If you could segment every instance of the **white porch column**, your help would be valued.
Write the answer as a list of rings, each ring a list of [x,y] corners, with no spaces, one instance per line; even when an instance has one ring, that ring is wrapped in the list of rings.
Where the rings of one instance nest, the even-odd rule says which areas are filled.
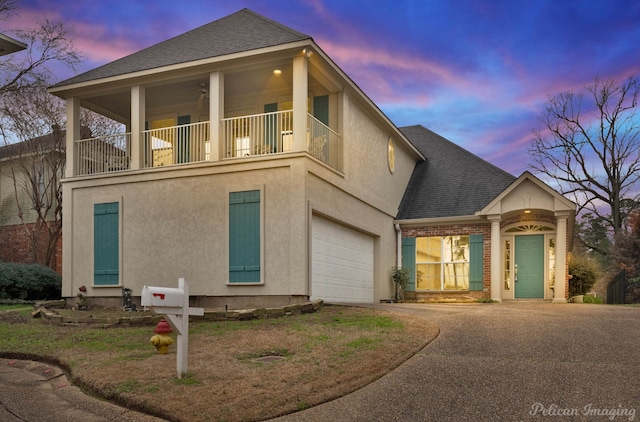
[[[224,145],[224,138],[222,120],[224,117],[224,74],[218,71],[210,73],[210,90],[209,94],[210,126],[209,155],[209,161],[219,161],[221,156],[225,155],[220,153]]]
[[[299,152],[307,150],[306,140],[307,124],[308,82],[308,65],[307,58],[302,54],[293,59],[293,151]]]
[[[566,292],[565,288],[567,265],[567,227],[568,213],[556,213],[556,259],[554,291],[553,303],[566,303]]]
[[[494,215],[487,218],[491,221],[491,264],[490,291],[491,299],[500,302],[502,301],[501,294],[501,257],[500,250],[501,242],[500,225],[501,217],[498,215]]]
[[[75,141],[80,139],[80,117],[79,98],[75,97],[67,98],[67,121],[65,145],[66,151],[65,176],[69,178],[74,176],[74,169],[77,158],[78,151],[77,150]]]
[[[141,132],[145,130],[145,119],[146,115],[145,106],[145,87],[138,85],[131,87],[131,150],[130,148],[131,169],[139,169],[143,167],[143,155],[144,151],[143,144],[144,138]]]

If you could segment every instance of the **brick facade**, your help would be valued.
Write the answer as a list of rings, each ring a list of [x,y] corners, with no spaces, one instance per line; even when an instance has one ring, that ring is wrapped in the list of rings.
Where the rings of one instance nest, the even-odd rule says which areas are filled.
[[[0,227],[0,261],[6,262],[33,263],[32,248],[31,243],[23,225],[16,225],[4,226]],[[50,267],[58,273],[62,275],[62,237],[60,236],[57,243],[52,263]],[[28,224],[27,227],[29,230],[33,230],[33,224]],[[44,232],[42,236],[48,236]]]
[[[491,223],[477,223],[473,224],[442,225],[424,226],[407,226],[402,228],[402,237],[414,237],[447,236],[479,234],[483,234],[483,291],[445,292],[416,292],[407,296],[415,296],[416,299],[428,299],[436,297],[441,298],[454,298],[461,295],[468,296],[475,298],[490,297],[491,271]],[[542,214],[525,214],[518,215],[505,219],[500,222],[501,230],[511,225],[542,224],[546,224],[555,228],[557,223],[555,216],[549,214],[540,213]],[[568,274],[565,274],[565,297],[568,298]],[[567,264],[566,268],[568,268],[568,262],[569,242],[567,242]],[[567,226],[567,238],[569,235],[569,227]]]

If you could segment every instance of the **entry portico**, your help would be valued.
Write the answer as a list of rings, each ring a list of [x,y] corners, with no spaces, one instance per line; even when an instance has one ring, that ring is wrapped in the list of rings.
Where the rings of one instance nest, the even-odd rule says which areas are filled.
[[[410,300],[466,299],[521,300],[546,300],[560,303],[566,302],[567,286],[567,253],[570,248],[576,206],[528,171],[516,178],[422,126],[400,128],[427,159],[417,164],[405,194],[396,221],[398,232],[399,251],[398,264],[409,271],[409,284],[404,297]]]
[[[528,172],[525,172],[505,190],[480,211],[478,215],[485,216],[491,225],[490,297],[498,301],[513,299],[550,299],[554,302],[566,302],[566,277],[555,277],[567,273],[568,232],[573,229],[569,226],[575,211],[575,205]]]

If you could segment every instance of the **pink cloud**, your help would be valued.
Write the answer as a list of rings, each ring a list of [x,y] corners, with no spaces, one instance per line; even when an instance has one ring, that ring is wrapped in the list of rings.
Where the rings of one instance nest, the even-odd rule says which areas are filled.
[[[69,33],[75,47],[85,58],[92,62],[103,63],[115,60],[135,51],[141,48],[130,40],[123,37],[114,37],[108,30],[105,25],[90,24],[82,21],[76,21],[64,20],[64,27]],[[37,10],[21,9],[8,23],[6,29],[10,31],[36,29],[38,25],[46,20],[54,23],[63,22],[62,16],[54,10]]]
[[[102,25],[88,24],[83,22],[79,22],[74,25],[74,44],[79,51],[83,52],[86,58],[92,62],[105,63],[121,58],[142,48],[130,39],[116,36],[109,32],[108,28]]]

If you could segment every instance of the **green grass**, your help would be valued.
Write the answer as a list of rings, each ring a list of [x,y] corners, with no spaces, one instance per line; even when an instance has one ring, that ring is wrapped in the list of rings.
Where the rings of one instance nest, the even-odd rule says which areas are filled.
[[[32,308],[32,304],[0,304],[0,311],[12,310],[21,309],[29,309],[29,312]]]
[[[589,303],[598,304],[602,304],[603,302],[602,298],[590,295],[585,295],[583,298],[583,303]]]
[[[190,340],[192,348],[191,372],[181,379],[175,378],[173,357],[159,357],[149,342],[155,325],[125,325],[107,328],[96,325],[58,325],[32,317],[30,307],[0,313],[0,354],[18,356],[40,356],[67,368],[80,385],[86,385],[91,393],[106,398],[117,398],[145,405],[161,398],[167,414],[189,415],[190,420],[224,420],[228,388],[241,403],[248,403],[237,420],[257,420],[255,409],[262,406],[261,414],[275,415],[315,405],[319,397],[334,397],[337,383],[346,391],[362,387],[362,373],[379,375],[389,370],[384,365],[397,365],[397,359],[406,357],[423,345],[419,335],[406,336],[407,331],[418,332],[413,324],[377,311],[329,306],[316,313],[246,321],[219,321],[195,320],[190,325]],[[269,364],[254,363],[252,359],[269,355],[278,355],[288,358]],[[270,402],[256,397],[256,389],[275,398]],[[158,362],[162,362],[163,377],[157,378]],[[305,391],[310,384],[309,393],[291,395],[291,391]],[[287,384],[288,390],[282,388],[283,379]],[[190,399],[197,394],[195,403]]]

